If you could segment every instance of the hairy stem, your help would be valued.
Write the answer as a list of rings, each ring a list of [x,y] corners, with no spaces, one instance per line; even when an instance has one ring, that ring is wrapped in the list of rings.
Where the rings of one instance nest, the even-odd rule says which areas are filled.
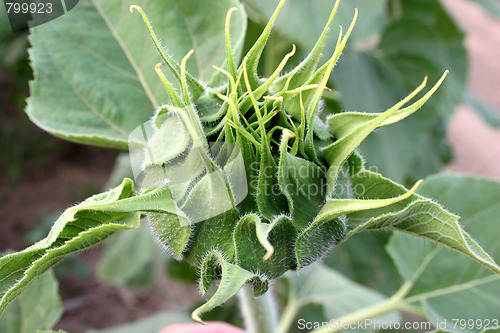
[[[245,320],[246,332],[251,333],[274,333],[278,332],[278,319],[276,306],[271,289],[267,293],[260,297],[255,297],[251,285],[245,285],[238,294],[243,316]]]

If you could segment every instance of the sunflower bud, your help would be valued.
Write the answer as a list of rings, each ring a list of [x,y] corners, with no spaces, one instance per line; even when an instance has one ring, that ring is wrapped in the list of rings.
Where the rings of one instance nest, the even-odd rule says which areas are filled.
[[[339,5],[337,0],[326,25],[314,48],[298,66],[284,75],[279,75],[295,52],[295,45],[269,78],[260,78],[257,72],[259,61],[275,20],[285,1],[282,0],[259,38],[237,67],[229,37],[230,9],[226,22],[227,69],[214,68],[228,79],[222,87],[208,87],[186,72],[186,63],[193,50],[178,65],[163,49],[155,35],[145,13],[137,6],[155,43],[165,62],[178,80],[179,93],[162,73],[160,63],[156,68],[172,104],[162,106],[150,122],[137,131],[147,133],[141,160],[141,191],[162,188],[168,188],[177,214],[150,213],[148,217],[152,228],[158,239],[176,258],[186,260],[200,269],[200,287],[205,293],[214,280],[220,280],[219,288],[208,302],[193,313],[193,318],[200,320],[199,315],[223,303],[247,283],[253,283],[255,295],[266,293],[269,281],[290,270],[297,270],[319,259],[346,236],[346,214],[387,206],[410,197],[415,188],[396,198],[373,200],[354,199],[349,176],[363,170],[363,160],[355,150],[373,130],[403,119],[421,107],[441,83],[445,76],[425,95],[412,105],[402,108],[425,87],[426,80],[406,98],[383,113],[343,113],[330,116],[325,123],[318,115],[322,97],[332,71],[346,44],[357,17],[356,10],[352,23],[345,33],[341,28],[334,53],[322,66],[318,66],[329,29]],[[338,186],[347,188],[339,193]]]

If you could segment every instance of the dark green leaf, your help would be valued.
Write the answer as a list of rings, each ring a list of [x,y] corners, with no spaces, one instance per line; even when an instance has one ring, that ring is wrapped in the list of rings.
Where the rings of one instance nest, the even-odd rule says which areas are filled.
[[[437,0],[402,1],[402,15],[388,25],[382,34],[379,45],[375,49],[369,51],[379,64],[375,67],[365,64],[354,63],[345,69],[341,63],[334,78],[337,89],[341,90],[343,106],[349,110],[372,111],[385,109],[402,97],[402,90],[410,89],[420,81],[423,73],[428,74],[430,82],[435,81],[443,71],[449,70],[450,74],[444,85],[421,111],[411,118],[374,135],[360,147],[370,165],[376,165],[380,172],[399,182],[410,180],[414,181],[440,169],[443,163],[449,159],[449,151],[443,144],[446,124],[458,104],[462,102],[465,88],[468,66],[462,33]],[[346,85],[343,81],[353,77],[363,77],[371,83],[364,89],[357,89],[352,85]],[[374,98],[359,98],[360,90],[364,96],[377,96]]]
[[[161,60],[143,25],[140,15],[129,13],[130,4],[142,5],[154,22],[156,31],[161,37],[166,39],[168,52],[178,61],[191,49],[196,48],[193,60],[189,64],[189,72],[207,81],[213,74],[212,65],[222,66],[225,58],[224,29],[224,18],[228,9],[234,6],[240,9],[233,17],[231,33],[237,57],[242,44],[246,27],[245,12],[236,0],[221,0],[214,4],[195,0],[144,1],[93,0],[82,1],[70,12],[57,19],[32,29],[31,39],[32,47],[30,53],[36,78],[31,84],[31,96],[28,101],[27,113],[37,125],[55,135],[76,142],[127,149],[128,134],[152,116],[154,109],[167,100],[167,95],[153,68]]]
[[[403,232],[429,240],[448,247],[460,253],[469,257],[494,272],[500,273],[500,268],[495,262],[467,232],[462,229],[458,216],[450,213],[431,200],[414,194],[409,198],[396,204],[387,207],[387,211],[393,211],[377,216],[381,211],[376,212],[376,216],[359,225],[350,232],[344,241],[351,235],[361,231],[372,231],[389,229]],[[368,172],[361,172],[352,178],[354,188],[358,185],[361,190],[356,195],[363,198],[380,197],[387,197],[391,198],[406,192],[405,188],[379,175]],[[353,220],[363,219],[363,213],[354,213]]]
[[[328,17],[334,5],[334,1],[328,0],[317,0],[306,2],[299,0],[288,0],[282,10],[276,21],[276,25],[274,29],[293,41],[295,41],[305,49],[309,50],[313,48],[317,39],[321,34],[324,28],[324,24],[328,21]],[[348,27],[354,14],[354,7],[358,8],[360,15],[360,20],[353,33],[353,40],[362,41],[377,34],[382,28],[386,22],[385,11],[386,0],[375,2],[368,0],[358,0],[354,2],[342,1],[338,9],[335,19],[334,29],[330,33],[330,39],[327,44],[324,54],[328,55],[333,53],[338,32],[338,26]],[[267,22],[279,0],[247,0],[254,12],[250,12],[250,17],[255,20]]]
[[[388,232],[378,232],[376,233],[363,233],[356,235],[344,243],[337,247],[323,259],[323,262],[330,267],[342,273],[352,280],[378,291],[386,295],[391,295],[398,289],[402,282],[400,278],[397,278],[398,274],[397,270],[392,260],[384,249],[392,233]]]
[[[280,149],[280,157],[278,174],[279,184],[281,191],[287,197],[289,210],[294,224],[297,230],[303,230],[310,223],[314,220],[324,203],[327,192],[326,174],[318,165],[299,157],[291,155],[288,151],[288,140],[289,136],[283,133],[282,143]]]
[[[254,270],[260,272],[266,272],[267,278],[272,279],[278,277],[288,270],[295,267],[293,248],[293,243],[296,238],[296,231],[290,219],[284,216],[277,217],[272,223],[262,223],[258,216],[251,214],[241,218],[234,232],[235,257],[238,265],[247,270]],[[256,238],[259,242],[255,242]]]
[[[162,189],[146,193],[137,197],[131,179],[125,179],[121,185],[107,192],[96,195],[73,207],[66,210],[55,223],[47,237],[21,252],[6,255],[0,258],[0,314],[4,311],[7,305],[15,298],[32,282],[40,275],[59,262],[67,255],[88,248],[101,242],[117,231],[138,228],[140,224],[140,211],[156,211],[167,215],[176,213],[175,205],[172,201],[168,190]]]
[[[327,321],[337,319],[344,323],[344,317],[352,313],[378,303],[382,302],[388,298],[379,293],[356,283],[348,279],[337,271],[326,267],[319,263],[317,263],[297,274],[289,273],[285,276],[290,283],[290,290],[288,293],[289,303],[297,312],[300,308],[310,304],[317,304],[322,306],[323,316]],[[377,318],[377,321],[382,322],[391,321],[392,323],[399,321],[399,315],[396,313],[385,315]]]
[[[285,213],[288,209],[287,200],[279,187],[278,178],[278,167],[271,153],[270,148],[266,145],[263,147],[257,188],[257,201],[260,213],[267,219],[271,221],[274,216]]]
[[[22,295],[12,302],[8,309],[3,314],[0,320],[0,332],[5,333],[34,333],[37,329],[44,330],[49,330],[57,323],[63,313],[62,304],[58,291],[58,283],[52,271],[49,271],[42,275],[32,284],[25,289]]]

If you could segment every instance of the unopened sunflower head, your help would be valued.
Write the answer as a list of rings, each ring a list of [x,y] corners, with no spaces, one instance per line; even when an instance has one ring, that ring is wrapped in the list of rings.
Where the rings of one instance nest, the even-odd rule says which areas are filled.
[[[151,36],[164,61],[179,82],[180,94],[163,74],[159,64],[155,68],[168,93],[170,104],[161,107],[153,119],[153,133],[146,144],[143,164],[142,190],[146,191],[160,187],[168,187],[172,199],[164,204],[174,207],[177,214],[150,214],[149,218],[153,231],[161,243],[175,256],[187,260],[200,269],[200,288],[205,292],[216,278],[220,280],[218,290],[208,302],[192,314],[199,321],[199,315],[223,303],[247,283],[253,283],[256,295],[266,293],[268,281],[291,269],[297,270],[319,259],[332,247],[344,238],[346,233],[345,214],[386,206],[408,198],[414,189],[399,197],[382,200],[360,200],[351,198],[348,177],[363,170],[363,160],[355,150],[365,138],[377,128],[397,122],[420,108],[440,85],[446,73],[427,94],[409,106],[403,107],[425,87],[426,80],[407,97],[383,113],[359,113],[349,112],[331,115],[325,122],[318,115],[322,97],[332,71],[346,44],[357,17],[357,10],[351,25],[344,34],[341,27],[334,53],[323,65],[318,66],[328,33],[339,4],[337,0],[322,34],[308,56],[294,69],[280,76],[287,62],[295,54],[295,45],[269,78],[260,78],[257,72],[258,63],[275,20],[285,1],[281,0],[261,35],[237,67],[235,62],[229,36],[229,25],[232,9],[228,13],[226,23],[227,69],[214,68],[227,78],[227,84],[210,88],[186,72],[186,63],[193,50],[178,64],[163,50],[145,14],[139,6],[131,6],[141,13]],[[345,188],[340,195],[337,187],[341,181]],[[342,168],[350,170],[343,174]]]

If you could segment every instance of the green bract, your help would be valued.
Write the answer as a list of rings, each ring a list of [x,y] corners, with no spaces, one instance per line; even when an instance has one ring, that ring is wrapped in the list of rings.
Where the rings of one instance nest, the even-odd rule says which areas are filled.
[[[314,48],[298,66],[286,74],[279,76],[288,61],[295,53],[295,45],[269,78],[260,78],[257,72],[258,63],[275,20],[285,1],[279,4],[263,32],[238,67],[235,63],[229,37],[230,16],[236,7],[228,12],[226,23],[227,70],[215,67],[228,80],[225,85],[214,87],[207,86],[186,72],[186,62],[195,50],[191,50],[179,65],[165,52],[158,40],[146,15],[139,6],[131,6],[141,13],[154,43],[180,85],[180,95],[162,73],[159,64],[156,69],[168,93],[170,104],[159,109],[152,121],[153,132],[145,145],[142,180],[142,190],[169,188],[178,214],[148,213],[155,234],[162,244],[179,259],[186,259],[201,270],[200,287],[205,293],[216,278],[221,280],[218,290],[208,302],[193,313],[193,319],[200,320],[199,315],[223,303],[248,282],[254,284],[254,293],[259,296],[267,291],[269,281],[292,269],[299,269],[319,259],[332,247],[348,236],[346,215],[361,211],[390,206],[411,197],[416,187],[393,197],[356,199],[350,178],[365,172],[362,159],[355,151],[362,141],[377,128],[394,123],[408,116],[421,107],[440,85],[446,73],[427,94],[409,106],[403,107],[424,88],[426,80],[406,98],[382,114],[358,113],[344,113],[331,116],[325,120],[319,116],[322,106],[321,97],[331,73],[343,50],[356,21],[357,11],[345,36],[341,28],[335,51],[325,64],[318,66],[328,33],[339,4],[337,0],[326,25]]]
[[[339,5],[337,0],[323,31],[311,52],[299,65],[284,75],[280,75],[295,51],[295,45],[269,78],[259,78],[257,67],[274,22],[286,0],[282,0],[260,36],[237,66],[229,38],[232,9],[227,13],[225,39],[227,57],[225,69],[216,68],[219,74],[212,82],[227,82],[218,86],[206,85],[186,71],[186,64],[194,50],[190,51],[179,64],[164,50],[143,10],[137,6],[130,7],[140,12],[156,47],[165,62],[155,68],[166,89],[171,103],[160,107],[153,119],[130,134],[129,146],[132,150],[138,147],[141,155],[130,153],[140,170],[136,176],[137,186],[127,178],[116,188],[92,197],[65,211],[55,223],[47,237],[23,251],[0,257],[0,314],[34,280],[68,255],[99,243],[117,231],[138,228],[142,217],[146,215],[158,240],[178,259],[186,260],[200,270],[200,290],[207,292],[215,280],[221,281],[210,300],[192,313],[193,318],[201,322],[200,315],[225,302],[247,284],[251,284],[255,295],[262,295],[268,290],[269,282],[290,270],[298,270],[318,260],[330,249],[359,232],[390,229],[408,233],[446,246],[469,257],[496,273],[500,273],[498,265],[459,225],[458,218],[431,200],[414,193],[419,183],[409,190],[366,168],[356,149],[369,134],[378,128],[398,122],[419,109],[433,94],[445,78],[446,74],[425,94],[419,94],[425,86],[427,79],[404,99],[383,113],[346,112],[330,115],[324,110],[321,98],[331,73],[345,46],[356,21],[357,13],[345,35],[341,27],[334,53],[323,65],[319,64],[329,29]],[[126,126],[104,143],[121,147],[130,126]],[[162,64],[168,66],[178,83],[172,84],[161,71]],[[74,137],[89,142],[104,142],[94,134]],[[62,137],[74,138],[66,132],[59,132]],[[32,99],[30,111],[38,110]],[[45,59],[43,52],[33,60]],[[418,94],[418,100],[406,106]],[[102,101],[96,98],[95,104],[100,106]]]

